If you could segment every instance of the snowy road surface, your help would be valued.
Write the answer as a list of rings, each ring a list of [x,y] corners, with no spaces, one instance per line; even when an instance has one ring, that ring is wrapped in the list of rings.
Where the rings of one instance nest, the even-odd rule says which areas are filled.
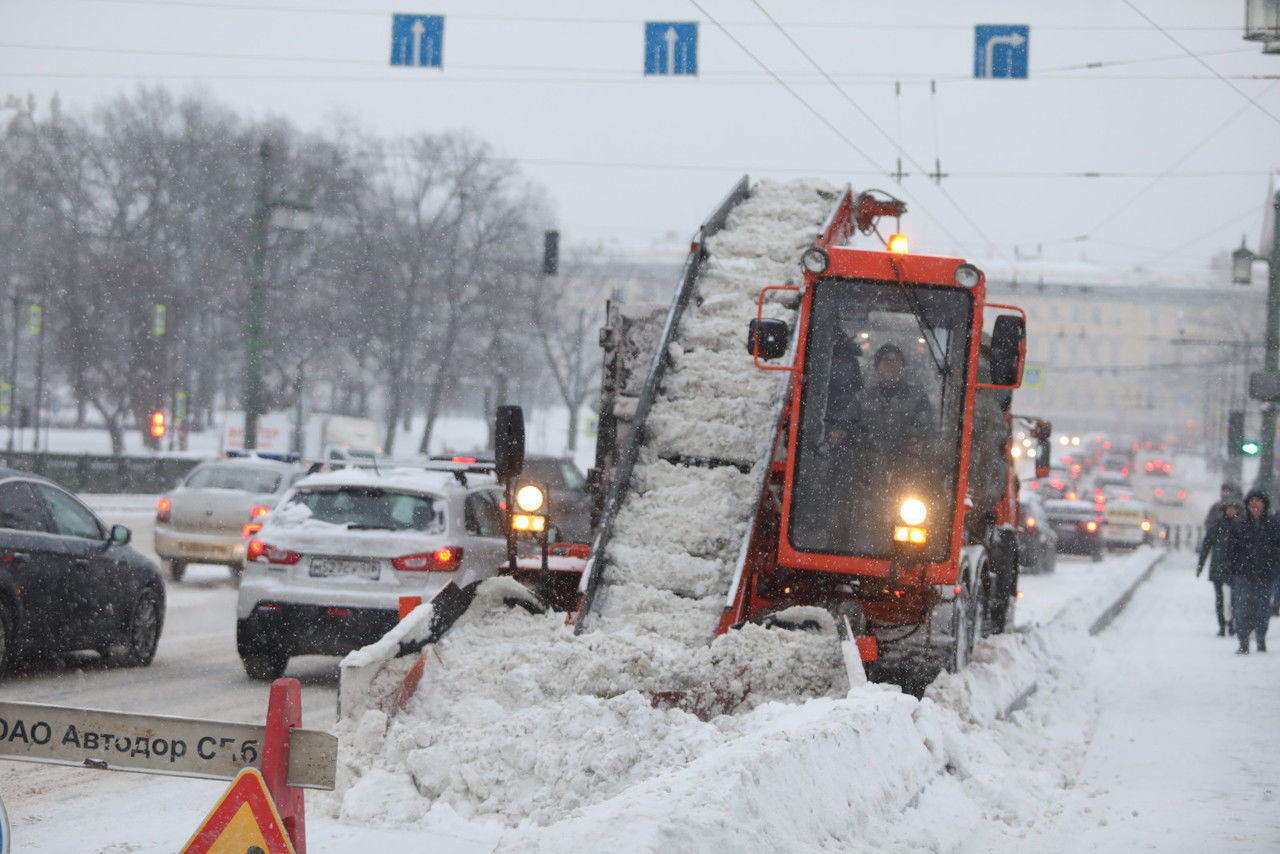
[[[907,812],[883,808],[858,835],[837,839],[796,837],[794,850],[1099,851],[1259,851],[1280,849],[1280,814],[1272,771],[1280,741],[1280,654],[1234,657],[1231,640],[1214,637],[1210,585],[1193,576],[1191,555],[1174,552],[1162,563],[1112,627],[1090,640],[1085,632],[1107,588],[1140,562],[1139,555],[1113,555],[1100,564],[1063,557],[1052,575],[1026,577],[1017,621],[1039,635],[1048,657],[1040,688],[1009,722],[950,725],[937,733],[952,760],[952,771],[934,779]],[[101,669],[93,665],[23,672],[4,681],[0,696],[10,699],[249,721],[260,719],[266,703],[266,687],[245,680],[233,648],[233,588],[222,569],[194,568],[190,583],[169,586],[170,616],[157,662],[147,671]],[[223,783],[0,761],[0,792],[12,820],[16,851],[67,852],[173,851],[183,843],[226,787]],[[322,796],[308,795],[311,851],[347,851],[375,845],[388,854],[415,851],[471,852],[518,849],[502,828],[467,821],[439,808],[416,827],[367,828],[326,818]],[[289,674],[302,678],[306,726],[326,728],[332,724],[337,660],[317,658],[292,663]],[[622,800],[654,798],[663,822],[694,822],[651,794],[697,770],[675,768]],[[733,762],[748,752],[732,744],[724,754]],[[147,537],[145,520],[134,520],[141,547]],[[534,836],[535,846],[552,841],[553,835]],[[804,718],[804,707],[778,717]],[[625,851],[628,843],[614,838],[609,845]]]

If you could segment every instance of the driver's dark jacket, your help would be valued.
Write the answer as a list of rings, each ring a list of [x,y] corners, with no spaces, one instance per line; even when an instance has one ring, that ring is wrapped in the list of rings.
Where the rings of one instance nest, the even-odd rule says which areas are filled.
[[[865,388],[860,397],[861,425],[867,438],[880,452],[892,452],[902,450],[910,439],[931,439],[933,416],[928,398],[920,388],[904,381],[891,386],[879,382]]]

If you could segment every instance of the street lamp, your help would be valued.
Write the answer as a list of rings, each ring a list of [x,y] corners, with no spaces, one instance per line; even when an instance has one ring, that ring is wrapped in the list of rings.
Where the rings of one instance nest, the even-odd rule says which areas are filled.
[[[267,285],[265,267],[269,228],[306,232],[310,228],[312,216],[310,207],[301,203],[279,199],[269,199],[269,176],[270,144],[264,140],[260,147],[260,164],[252,219],[253,249],[248,311],[245,321],[245,375],[243,389],[244,429],[244,450],[257,449],[258,422],[263,408],[261,370],[263,319],[266,309]]]
[[[1265,261],[1268,266],[1268,286],[1266,312],[1264,375],[1280,374],[1280,191],[1272,199],[1271,221],[1272,229],[1269,251],[1264,255],[1251,252],[1244,244],[1232,252],[1232,282],[1239,284],[1248,284],[1251,278],[1251,268],[1254,261]],[[1276,404],[1280,396],[1270,394],[1260,395],[1250,395],[1263,401],[1259,448],[1259,469],[1256,486],[1270,496],[1273,492],[1275,473],[1275,452]],[[1257,387],[1275,387],[1274,379],[1263,376],[1264,380],[1273,379]]]

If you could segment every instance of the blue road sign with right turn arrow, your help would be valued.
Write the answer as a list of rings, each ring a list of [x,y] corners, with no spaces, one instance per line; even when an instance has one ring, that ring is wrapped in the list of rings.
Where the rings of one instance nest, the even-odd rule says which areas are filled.
[[[975,30],[975,45],[974,78],[991,78],[1024,79],[1028,77],[1029,25],[976,25]]]
[[[644,75],[697,75],[697,22],[645,22],[645,50]]]

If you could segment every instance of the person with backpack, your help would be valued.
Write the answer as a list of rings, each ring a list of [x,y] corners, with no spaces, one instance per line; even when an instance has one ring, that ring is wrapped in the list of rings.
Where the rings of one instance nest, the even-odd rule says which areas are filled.
[[[1270,590],[1280,553],[1280,536],[1275,518],[1269,515],[1269,498],[1265,492],[1255,489],[1246,496],[1245,513],[1232,524],[1227,539],[1228,558],[1231,571],[1231,600],[1235,629],[1239,642],[1238,655],[1249,654],[1249,639],[1251,634],[1255,637],[1257,652],[1266,652],[1266,634],[1270,617]]]
[[[1200,576],[1207,560],[1209,564],[1209,580],[1214,587],[1215,599],[1215,608],[1218,624],[1218,637],[1233,633],[1232,621],[1224,614],[1224,587],[1230,584],[1231,578],[1227,542],[1231,528],[1244,511],[1244,504],[1237,498],[1227,498],[1222,503],[1222,514],[1207,531],[1199,551],[1196,576]]]

